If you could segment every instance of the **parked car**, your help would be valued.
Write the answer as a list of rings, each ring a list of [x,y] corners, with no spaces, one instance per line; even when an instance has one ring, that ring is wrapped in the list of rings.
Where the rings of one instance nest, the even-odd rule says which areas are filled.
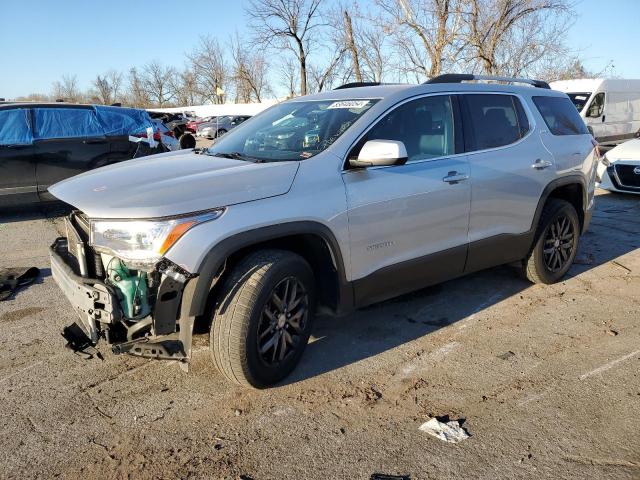
[[[569,98],[540,81],[517,80],[531,86],[473,83],[474,75],[444,75],[421,85],[394,85],[347,88],[296,98],[273,106],[221,138],[210,149],[170,153],[110,167],[51,186],[51,193],[79,209],[67,219],[68,238],[59,238],[51,247],[52,275],[79,314],[79,320],[64,331],[71,348],[89,349],[104,337],[115,352],[188,362],[192,351],[191,334],[196,317],[210,325],[210,347],[215,365],[229,381],[261,388],[282,380],[296,366],[307,344],[317,308],[339,314],[488,267],[515,262],[532,282],[551,284],[562,279],[574,260],[580,235],[588,228],[593,208],[597,155],[596,144]],[[308,139],[306,143],[271,142],[270,129]]]
[[[203,123],[199,128],[199,135],[209,139],[218,138],[247,120],[252,116],[222,116],[214,119],[209,122]]]
[[[605,154],[603,160],[598,167],[598,187],[615,192],[640,194],[640,139],[632,139],[612,149]]]
[[[179,150],[181,147],[179,141],[175,137],[174,132],[167,127],[162,121],[158,120],[151,120],[155,126],[154,137],[153,137],[155,141],[163,143],[170,151]]]
[[[580,79],[554,82],[551,84],[552,88],[567,93],[585,121],[588,127],[592,128],[595,139],[604,145],[614,145],[632,138],[640,131],[640,80],[612,79]]]
[[[189,132],[193,133],[197,133],[198,128],[200,125],[210,121],[216,117],[203,117],[205,118],[200,118],[192,119],[186,124],[186,128]]]
[[[184,117],[182,113],[171,113],[165,112],[149,111],[149,115],[150,115],[152,119],[161,121],[168,129],[172,130],[176,139],[179,139],[187,130],[187,123],[190,121]]]
[[[87,170],[137,157],[167,151],[161,144],[150,147],[148,143],[130,140],[130,135],[140,134],[146,137],[146,129],[154,127],[146,111],[126,108],[56,103],[14,103],[0,105],[0,195],[0,207],[10,207],[54,200],[47,190],[50,185]]]

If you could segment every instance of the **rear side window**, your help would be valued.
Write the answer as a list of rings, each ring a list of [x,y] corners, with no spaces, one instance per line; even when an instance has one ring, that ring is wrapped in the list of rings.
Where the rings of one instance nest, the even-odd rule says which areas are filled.
[[[24,107],[19,109],[10,109],[0,110],[0,145],[28,145],[32,143],[33,139],[29,110]]]
[[[532,98],[535,104],[551,133],[558,136],[589,134],[586,126],[575,107],[569,98],[565,97],[556,97],[538,96]]]
[[[515,143],[526,135],[530,128],[528,120],[520,101],[517,97],[510,95],[484,94],[468,94],[463,96],[466,107],[466,124],[465,137],[467,144],[467,151],[481,150],[495,148]]]
[[[45,139],[72,138],[104,136],[104,132],[99,122],[93,109],[75,108],[34,108],[35,130],[35,138],[40,140]]]

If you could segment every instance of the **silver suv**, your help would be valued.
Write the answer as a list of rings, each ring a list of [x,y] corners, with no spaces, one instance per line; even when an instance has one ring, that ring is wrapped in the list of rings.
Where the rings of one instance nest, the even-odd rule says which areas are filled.
[[[72,348],[91,351],[102,337],[112,345],[113,352],[180,361],[187,366],[191,353],[193,324],[200,318],[210,326],[210,347],[214,364],[231,381],[260,388],[280,381],[294,369],[305,349],[318,308],[339,314],[491,266],[516,262],[531,281],[548,284],[560,281],[572,264],[580,235],[588,226],[593,208],[597,147],[569,98],[543,82],[519,79],[489,78],[502,83],[469,82],[487,77],[448,74],[421,85],[354,86],[294,99],[277,105],[237,127],[208,149],[172,152],[105,167],[51,186],[51,194],[78,208],[67,220],[67,238],[58,238],[51,248],[52,274],[81,317],[63,332]]]

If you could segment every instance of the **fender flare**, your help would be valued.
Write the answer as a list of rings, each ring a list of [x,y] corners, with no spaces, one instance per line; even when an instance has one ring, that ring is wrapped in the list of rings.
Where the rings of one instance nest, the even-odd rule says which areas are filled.
[[[582,198],[583,208],[582,214],[586,221],[587,216],[588,200],[588,192],[586,180],[582,174],[571,174],[553,180],[545,187],[540,197],[531,226],[530,232],[535,233],[537,229],[544,206],[553,191],[561,187],[574,184],[578,184],[582,187],[583,199]]]
[[[197,272],[198,276],[192,281],[194,285],[183,293],[183,300],[182,311],[187,311],[189,316],[193,317],[202,315],[205,310],[209,293],[217,280],[216,276],[228,257],[244,248],[268,241],[293,235],[309,234],[316,235],[323,239],[329,249],[331,255],[340,280],[339,291],[339,312],[350,311],[353,307],[353,288],[346,278],[346,273],[341,249],[333,233],[327,226],[315,221],[294,221],[253,229],[233,235],[222,240],[212,247],[205,256]]]

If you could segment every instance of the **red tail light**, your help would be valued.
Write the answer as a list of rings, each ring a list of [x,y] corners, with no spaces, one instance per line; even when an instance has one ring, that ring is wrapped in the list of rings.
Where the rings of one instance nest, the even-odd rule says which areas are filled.
[[[164,135],[175,138],[174,132],[170,130],[167,131],[163,133],[166,134]]]

